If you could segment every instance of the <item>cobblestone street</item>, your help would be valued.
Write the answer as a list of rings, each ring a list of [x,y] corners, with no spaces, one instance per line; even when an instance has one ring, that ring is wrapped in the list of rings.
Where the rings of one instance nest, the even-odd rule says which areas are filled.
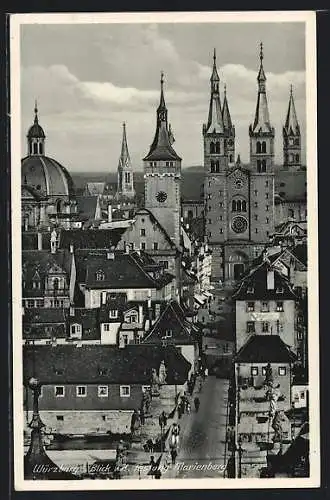
[[[228,380],[221,379],[211,376],[206,379],[203,385],[201,392],[195,392],[192,399],[197,395],[200,400],[200,407],[198,412],[196,413],[192,406],[191,414],[183,416],[180,423],[181,428],[181,432],[178,456],[175,465],[170,467],[163,478],[186,478],[211,477],[216,478],[223,477],[224,470],[225,452],[226,413],[228,390]]]

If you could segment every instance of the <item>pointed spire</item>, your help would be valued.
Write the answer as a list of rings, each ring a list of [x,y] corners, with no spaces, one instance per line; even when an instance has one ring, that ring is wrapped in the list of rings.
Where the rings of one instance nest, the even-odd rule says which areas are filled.
[[[259,56],[260,60],[260,64],[259,71],[257,79],[258,83],[258,93],[257,104],[256,108],[255,117],[252,129],[253,132],[259,131],[266,132],[272,132],[272,128],[270,122],[266,91],[266,78],[263,66],[263,61],[264,57],[263,50],[263,45],[264,44],[260,43],[260,52]]]
[[[181,161],[181,159],[172,147],[171,144],[170,128],[168,126],[168,113],[165,102],[164,91],[164,74],[162,70],[161,74],[161,78],[160,82],[161,86],[160,97],[160,103],[157,109],[157,123],[155,135],[148,154],[144,159],[144,161],[148,160],[158,160],[165,159]]]
[[[241,161],[240,152],[237,157],[236,164],[236,165],[239,169],[241,166]]]
[[[34,124],[38,124],[38,111],[37,100],[35,100],[35,105],[34,110],[35,116],[34,120]]]
[[[226,129],[230,129],[232,126],[231,116],[230,114],[228,102],[227,97],[227,91],[226,84],[224,84],[224,98],[222,114],[223,118],[223,124]]]
[[[126,124],[124,121],[122,125],[123,127],[122,142],[121,149],[121,153],[119,161],[119,168],[122,167],[129,167],[130,165],[130,157],[128,149],[126,131]]]
[[[288,108],[285,124],[285,130],[287,134],[291,133],[296,134],[296,133],[300,134],[300,129],[299,124],[297,118],[295,106],[293,92],[293,88],[291,84],[290,89],[290,94]]]
[[[210,100],[208,120],[207,125],[205,131],[207,133],[224,133],[224,127],[221,106],[219,90],[219,85],[220,79],[217,71],[216,60],[216,51],[214,48],[213,61],[213,65],[211,77],[211,95]]]

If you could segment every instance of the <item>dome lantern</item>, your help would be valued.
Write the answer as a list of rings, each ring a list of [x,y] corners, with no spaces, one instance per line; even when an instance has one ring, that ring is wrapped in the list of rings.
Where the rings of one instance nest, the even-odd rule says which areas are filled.
[[[45,149],[44,145],[45,141],[45,134],[43,129],[40,125],[38,119],[38,112],[37,101],[35,101],[35,106],[34,110],[35,116],[33,125],[29,129],[27,135],[27,142],[28,148],[27,155],[45,155]]]

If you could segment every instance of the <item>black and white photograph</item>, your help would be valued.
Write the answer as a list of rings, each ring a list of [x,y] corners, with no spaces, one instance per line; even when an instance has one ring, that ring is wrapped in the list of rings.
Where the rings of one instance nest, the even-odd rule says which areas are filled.
[[[12,249],[14,489],[19,490],[51,490],[316,487],[320,485],[317,176],[316,119],[316,32],[314,12],[274,12],[13,14],[10,23]]]

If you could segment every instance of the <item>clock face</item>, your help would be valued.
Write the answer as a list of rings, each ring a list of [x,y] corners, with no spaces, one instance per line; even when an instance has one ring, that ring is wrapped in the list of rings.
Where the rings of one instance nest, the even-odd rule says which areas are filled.
[[[236,189],[241,189],[243,187],[243,183],[242,179],[238,179],[236,180],[234,185]]]
[[[244,217],[238,216],[232,220],[232,228],[234,232],[239,233],[244,233],[246,230],[248,226],[247,220]]]
[[[157,193],[156,197],[157,201],[162,203],[166,201],[167,197],[167,194],[163,191],[161,191]]]

